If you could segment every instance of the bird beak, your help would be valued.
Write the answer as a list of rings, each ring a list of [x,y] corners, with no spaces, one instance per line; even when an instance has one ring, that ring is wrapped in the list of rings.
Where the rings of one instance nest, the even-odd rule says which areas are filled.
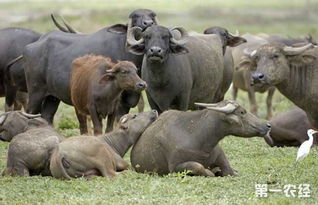
[[[314,130],[313,134],[314,134],[318,133],[318,131],[316,131]]]

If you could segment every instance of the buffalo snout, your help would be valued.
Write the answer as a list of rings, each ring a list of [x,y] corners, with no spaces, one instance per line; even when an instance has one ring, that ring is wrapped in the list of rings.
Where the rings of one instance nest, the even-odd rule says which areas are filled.
[[[149,53],[152,55],[154,55],[158,56],[162,54],[162,49],[160,47],[154,46],[149,49]]]
[[[262,73],[253,73],[252,76],[252,84],[263,83],[265,82],[265,75]]]
[[[142,25],[146,28],[154,24],[153,20],[144,20],[142,23]]]
[[[144,82],[140,82],[136,83],[135,88],[136,86],[136,91],[141,91],[145,89],[146,87],[147,89],[147,85],[146,82],[142,81]]]

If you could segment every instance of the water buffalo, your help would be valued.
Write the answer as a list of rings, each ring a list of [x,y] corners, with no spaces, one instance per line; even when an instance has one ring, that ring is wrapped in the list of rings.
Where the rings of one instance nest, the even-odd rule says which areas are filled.
[[[307,130],[313,128],[310,123],[306,114],[303,110],[295,106],[294,108],[279,114],[273,117],[270,122],[271,128],[270,135],[273,141],[273,144],[268,144],[271,146],[300,146],[304,141],[308,140]],[[314,144],[317,145],[318,143],[317,138],[314,138]]]
[[[217,102],[223,99],[225,92],[228,88],[223,88],[231,83],[224,82],[225,77],[224,72],[223,46],[220,38],[214,34],[206,35],[193,33],[189,35],[183,28],[175,29],[180,32],[180,39],[174,37],[172,31],[163,26],[153,25],[142,32],[140,28],[135,27],[129,30],[127,40],[129,51],[137,55],[144,55],[141,78],[146,81],[148,86],[146,91],[149,103],[152,109],[156,109],[160,113],[171,108],[180,110],[195,109],[194,102],[200,101],[203,102]],[[136,35],[140,36],[139,41],[135,37]]]
[[[29,96],[29,103],[27,111],[32,114],[41,112],[42,116],[51,123],[53,122],[53,117],[61,100],[67,104],[72,104],[71,100],[69,83],[70,79],[71,63],[75,58],[88,54],[102,55],[110,57],[113,61],[120,60],[128,60],[133,62],[137,67],[141,67],[142,57],[134,55],[125,51],[127,27],[138,26],[144,29],[152,23],[156,24],[156,14],[149,10],[143,9],[139,9],[130,14],[128,25],[118,24],[104,28],[90,35],[66,33],[57,31],[50,32],[42,36],[38,41],[27,46],[23,54],[27,66],[25,70],[27,81]],[[138,102],[140,94],[132,92],[122,94],[121,106],[125,107],[124,112],[128,112],[130,107],[134,107]]]
[[[28,129],[34,125],[38,126],[37,122],[41,125],[47,125],[47,122],[41,118],[39,114],[37,115],[33,115],[29,114],[19,111],[10,111],[12,112],[7,112],[0,115],[0,140],[10,142],[14,136],[15,136],[23,132]]]
[[[48,125],[47,121],[37,115],[32,115],[16,111],[14,112],[8,112],[1,115],[0,120],[1,127],[4,131],[7,137],[13,138],[9,144],[7,162],[6,167],[2,173],[2,175],[22,176],[37,175],[45,175],[43,176],[51,175],[49,169],[49,160],[53,148],[57,146],[59,142],[63,140],[63,137],[58,134],[52,127]]]
[[[8,111],[14,109],[21,109],[21,105],[26,106],[27,98],[28,96],[24,93],[28,91],[27,90],[24,74],[23,63],[19,62],[11,66],[10,70],[7,67],[14,59],[21,55],[24,48],[27,45],[34,42],[40,38],[41,34],[31,30],[23,28],[18,28],[12,27],[10,28],[0,29],[0,93],[0,97],[6,96],[6,106],[5,110]]]
[[[318,129],[318,110],[317,106],[318,100],[318,92],[316,88],[318,76],[317,61],[318,49],[316,46],[314,49],[312,44],[308,44],[302,47],[291,47],[278,44],[265,44],[250,53],[249,58],[242,62],[248,64],[252,63],[256,64],[255,69],[252,73],[253,84],[266,84],[275,86],[280,92],[295,104],[306,112],[310,122],[314,128]]]
[[[249,101],[250,103],[251,109],[250,109],[253,114],[257,114],[257,109],[258,109],[255,96],[255,92],[265,93],[267,90],[268,94],[266,101],[267,109],[267,114],[266,118],[269,119],[272,117],[272,101],[275,90],[274,86],[263,84],[258,84],[251,87],[251,69],[253,68],[248,68],[247,64],[240,64],[241,60],[245,59],[245,54],[244,50],[254,50],[258,48],[262,45],[269,43],[280,43],[289,46],[300,44],[308,43],[309,41],[313,41],[312,39],[302,38],[288,38],[277,35],[262,34],[254,35],[248,34],[244,34],[243,37],[247,39],[247,43],[239,46],[232,49],[233,57],[234,57],[235,71],[233,77],[233,99],[235,100],[237,96],[238,89],[240,89],[248,92]],[[250,67],[254,65],[249,64]]]
[[[54,150],[51,158],[50,169],[54,177],[59,178],[69,179],[77,177],[89,177],[96,176],[112,177],[116,175],[116,172],[122,171],[128,168],[128,163],[122,159],[123,157],[128,150],[138,139],[143,132],[151,123],[157,119],[158,115],[157,111],[151,111],[137,114],[128,114],[123,116],[119,121],[120,127],[112,132],[105,135],[97,137],[87,136],[83,136],[71,137],[60,143],[58,147]]]
[[[142,80],[141,80],[137,74],[137,69],[134,64],[128,61],[121,61],[117,63],[112,62],[111,59],[102,56],[90,55],[85,55],[85,56],[77,58],[72,62],[72,68],[70,82],[72,104],[74,105],[77,117],[80,123],[81,134],[88,134],[87,125],[87,120],[86,116],[90,114],[94,127],[94,135],[102,134],[102,119],[108,116],[107,124],[109,125],[107,131],[111,128],[110,122],[113,122],[112,117],[115,117],[115,113],[120,99],[120,94],[125,90],[139,92],[146,88],[146,83]]]
[[[233,101],[226,100],[215,104],[197,104],[208,108],[200,111],[185,112],[172,110],[162,113],[156,121],[145,131],[137,142],[133,147],[131,153],[131,162],[134,169],[138,172],[155,172],[159,174],[167,174],[173,172],[180,172],[188,170],[194,175],[211,176],[215,176],[211,170],[216,167],[220,167],[222,176],[234,174],[224,154],[217,145],[219,141],[228,135],[232,135],[244,137],[263,136],[269,133],[270,128],[269,124],[260,120]],[[269,134],[267,137],[270,140]]]

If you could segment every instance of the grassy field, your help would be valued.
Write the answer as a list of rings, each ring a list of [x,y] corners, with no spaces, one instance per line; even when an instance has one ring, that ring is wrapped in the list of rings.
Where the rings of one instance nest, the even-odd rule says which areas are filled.
[[[298,148],[271,148],[260,138],[243,139],[230,136],[223,140],[221,144],[233,168],[239,172],[239,176],[219,178],[189,177],[182,173],[173,174],[163,177],[145,174],[138,174],[130,170],[124,172],[116,178],[111,180],[99,177],[91,180],[79,179],[68,181],[57,180],[51,177],[0,177],[0,204],[317,204],[318,199],[317,148],[313,148],[311,154],[294,168],[293,166]],[[311,33],[314,38],[318,39],[317,20],[318,1],[309,1],[309,5],[304,1],[295,0],[291,1],[283,0],[252,1],[248,0],[208,1],[176,0],[150,1],[142,0],[136,1],[128,0],[117,1],[113,0],[105,1],[34,1],[25,1],[0,3],[0,28],[11,26],[21,26],[33,29],[43,33],[55,29],[49,17],[50,12],[61,14],[77,29],[86,33],[92,33],[107,25],[120,22],[125,23],[130,12],[136,8],[150,8],[157,12],[161,24],[169,26],[181,26],[201,32],[206,28],[216,25],[224,26],[234,33],[236,29],[243,33],[274,33],[289,36],[301,36]],[[307,198],[292,197],[288,198],[283,192],[275,193],[268,193],[268,197],[260,198],[255,195],[255,184],[267,184],[269,189],[283,189],[284,185],[290,184],[294,185],[311,184],[311,196]],[[59,108],[56,118],[55,125],[56,129],[67,137],[79,134],[78,125],[73,108],[63,104]],[[292,103],[276,92],[273,105],[275,114],[292,107]],[[0,171],[5,167],[8,143],[0,142]],[[266,115],[265,103],[266,95],[257,94],[257,98],[260,106],[259,115],[262,119]],[[247,93],[240,92],[238,102],[248,109]],[[225,98],[231,99],[230,91]],[[129,153],[125,157],[129,162]],[[2,99],[0,105],[2,109],[3,103]]]

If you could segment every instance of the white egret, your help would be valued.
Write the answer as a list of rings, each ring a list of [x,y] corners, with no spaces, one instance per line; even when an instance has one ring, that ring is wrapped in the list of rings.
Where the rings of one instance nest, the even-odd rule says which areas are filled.
[[[307,132],[307,134],[309,138],[309,140],[304,141],[300,146],[298,150],[296,161],[297,162],[301,161],[303,159],[309,154],[311,146],[312,146],[313,142],[313,134],[318,133],[318,131],[316,131],[312,129],[308,129]]]

